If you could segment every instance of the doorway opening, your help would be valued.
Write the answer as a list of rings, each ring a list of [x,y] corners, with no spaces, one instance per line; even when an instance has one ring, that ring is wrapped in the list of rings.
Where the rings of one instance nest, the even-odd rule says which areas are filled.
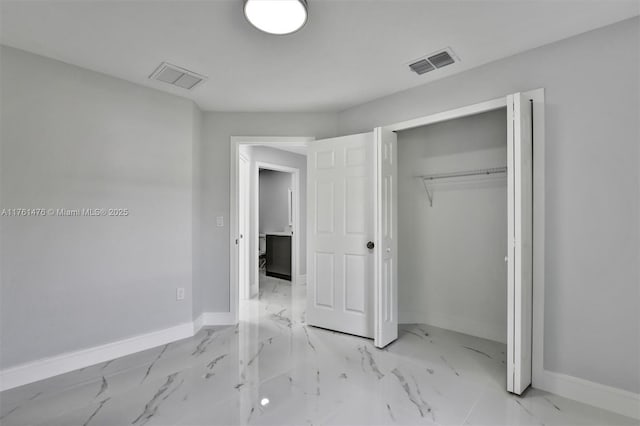
[[[294,234],[299,231],[294,229],[293,218],[294,172],[288,172],[274,169],[257,162],[258,174],[258,201],[255,206],[258,218],[258,274],[277,278],[292,282],[293,260],[294,251],[292,242]]]
[[[398,301],[400,336],[412,337],[412,332],[446,341],[458,339],[462,342],[457,349],[460,358],[466,357],[476,362],[479,369],[497,372],[496,379],[506,384],[507,335],[508,239],[507,164],[507,107],[397,132],[398,187]]]
[[[422,126],[454,120],[502,109],[506,104],[507,116],[506,130],[507,138],[506,172],[507,178],[507,256],[503,259],[507,264],[507,287],[506,386],[508,391],[517,394],[524,392],[531,383],[535,385],[542,373],[544,290],[544,88],[522,93],[517,93],[489,101],[399,123],[384,127],[388,131],[399,132]],[[482,171],[485,178],[490,174],[505,172],[505,166],[480,169],[416,175],[422,182],[431,208],[434,201],[433,185],[430,192],[427,183],[431,178],[472,177]]]
[[[306,143],[314,138],[300,137],[231,137],[232,169],[231,210],[231,244],[232,248],[230,309],[238,321],[241,302],[257,298],[261,295],[261,282],[266,281],[291,286],[305,284],[306,278]]]

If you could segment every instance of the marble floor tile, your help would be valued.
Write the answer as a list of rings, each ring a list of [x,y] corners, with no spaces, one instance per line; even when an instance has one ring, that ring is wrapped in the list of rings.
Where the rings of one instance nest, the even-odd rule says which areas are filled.
[[[534,389],[519,397],[506,393],[506,345],[421,324],[402,325],[398,340],[383,350],[376,349],[370,340],[305,325],[306,288],[281,280],[262,277],[259,297],[242,302],[240,320],[237,326],[204,328],[193,337],[0,393],[0,425],[5,426],[34,425],[53,426],[188,425],[502,425],[638,425],[637,421]]]

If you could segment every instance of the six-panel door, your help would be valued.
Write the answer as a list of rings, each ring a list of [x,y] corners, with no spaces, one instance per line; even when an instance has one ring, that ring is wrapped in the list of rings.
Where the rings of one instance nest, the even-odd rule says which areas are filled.
[[[310,142],[308,150],[308,219],[307,324],[369,338],[373,337],[373,297],[374,263],[373,250],[367,248],[367,244],[374,241],[374,152],[373,132]]]

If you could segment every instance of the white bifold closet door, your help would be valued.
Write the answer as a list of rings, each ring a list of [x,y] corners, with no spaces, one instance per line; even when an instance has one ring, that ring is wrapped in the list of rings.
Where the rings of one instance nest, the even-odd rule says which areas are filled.
[[[373,132],[309,142],[307,166],[308,180],[308,222],[307,303],[306,322],[311,325],[374,339],[376,346],[382,347],[397,338],[397,317],[396,226],[396,180],[397,172],[395,135],[377,129]]]
[[[517,94],[507,96],[508,132],[507,158],[508,182],[508,281],[507,302],[508,324],[507,349],[507,391],[520,395],[531,384],[532,370],[532,284],[533,262],[533,220],[532,216],[533,196],[533,175],[532,160],[533,154],[532,113],[530,100],[518,92]]]
[[[394,132],[380,128],[375,128],[374,133],[377,155],[377,163],[376,184],[377,188],[376,207],[376,220],[377,230],[376,234],[379,248],[376,252],[375,310],[374,344],[378,347],[383,347],[396,340],[398,336],[398,310],[397,253],[398,240],[397,235],[397,209],[398,205],[397,188],[398,167],[397,162],[397,136]]]

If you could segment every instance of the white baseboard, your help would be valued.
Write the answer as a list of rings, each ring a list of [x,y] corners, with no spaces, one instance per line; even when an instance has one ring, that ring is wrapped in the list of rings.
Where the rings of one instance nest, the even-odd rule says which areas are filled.
[[[30,362],[6,369],[0,371],[0,391],[6,390],[97,364],[186,338],[192,337],[196,333],[204,326],[227,325],[232,325],[236,323],[235,314],[228,313],[204,312],[193,321],[168,328],[81,350],[66,353]]]
[[[307,283],[307,275],[305,274],[301,274],[303,275],[298,275],[296,278],[296,285],[306,285]]]
[[[193,324],[193,335],[197,334],[202,328],[204,325],[204,321],[203,314],[201,314],[196,318],[194,319]]]
[[[563,374],[547,370],[543,370],[535,382],[533,387],[571,399],[636,419],[640,419],[640,394],[635,393]]]
[[[169,328],[148,333],[93,347],[42,359],[26,363],[0,371],[0,392],[9,389],[51,377],[141,351],[193,336],[193,322],[188,322]]]
[[[202,314],[203,322],[203,326],[231,325],[236,324],[235,314],[230,312],[206,312]]]

